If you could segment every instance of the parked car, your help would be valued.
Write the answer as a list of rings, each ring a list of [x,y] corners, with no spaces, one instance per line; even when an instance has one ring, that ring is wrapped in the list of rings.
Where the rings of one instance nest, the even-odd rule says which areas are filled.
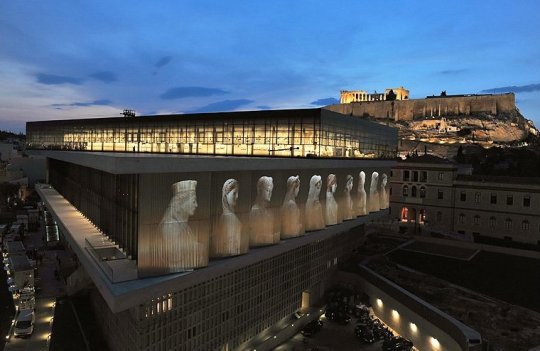
[[[30,309],[26,309],[20,311],[16,319],[14,327],[14,337],[26,337],[30,336],[33,332],[34,328],[35,316],[34,311]]]
[[[343,312],[339,311],[327,311],[326,313],[326,317],[331,321],[335,322],[339,324],[345,325],[351,322],[351,317],[347,314]]]
[[[397,336],[383,342],[382,349],[384,351],[411,351],[414,345],[411,341],[402,337]]]
[[[363,343],[367,343],[370,344],[376,341],[373,330],[367,326],[365,325],[360,325],[362,324],[355,326],[355,333],[356,337],[360,339]]]

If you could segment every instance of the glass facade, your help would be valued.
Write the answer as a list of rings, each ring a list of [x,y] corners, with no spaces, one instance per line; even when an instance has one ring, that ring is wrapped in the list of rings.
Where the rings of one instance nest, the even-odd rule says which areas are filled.
[[[301,110],[256,111],[223,113],[156,116],[34,122],[27,122],[27,149],[38,149],[119,152],[165,153],[188,154],[302,157],[390,158],[396,157],[397,151],[397,130],[372,122],[322,109],[307,109]]]
[[[124,250],[126,254],[134,259],[137,259],[138,201],[138,175],[134,174],[124,175],[115,175],[95,169],[53,159],[49,159],[49,183],[97,227]]]

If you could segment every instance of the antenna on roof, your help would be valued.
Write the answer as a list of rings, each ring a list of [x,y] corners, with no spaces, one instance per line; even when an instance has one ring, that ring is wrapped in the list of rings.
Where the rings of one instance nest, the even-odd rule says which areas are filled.
[[[122,113],[121,114],[125,117],[134,117],[136,116],[135,111],[135,110],[128,109],[124,109]]]

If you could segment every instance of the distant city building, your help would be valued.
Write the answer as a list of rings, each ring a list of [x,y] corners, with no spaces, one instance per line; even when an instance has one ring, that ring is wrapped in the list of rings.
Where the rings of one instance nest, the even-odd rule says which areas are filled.
[[[342,104],[346,103],[361,102],[378,101],[382,101],[389,100],[389,95],[391,100],[405,100],[409,99],[409,90],[402,87],[396,88],[389,88],[385,89],[384,93],[369,93],[363,90],[355,90],[351,91],[343,90],[340,93],[340,103]]]
[[[67,279],[70,294],[90,287],[93,306],[110,350],[254,350],[257,340],[266,340],[265,330],[300,309],[308,311],[322,298],[329,278],[335,273],[338,264],[363,243],[363,223],[388,214],[387,178],[396,153],[397,130],[374,123],[355,119],[322,109],[266,111],[37,122],[27,122],[28,149],[30,153],[47,157],[47,183],[36,189],[56,222],[64,240],[80,261],[79,269]],[[326,221],[324,213],[335,214],[331,223]],[[335,192],[337,201],[326,201]]]
[[[471,175],[472,168],[460,168],[450,161],[430,155],[424,155],[407,159],[393,167],[390,179],[391,187],[390,201],[392,217],[398,220],[402,229],[414,233],[428,235],[432,232],[444,235],[465,235],[480,241],[484,238],[505,240],[540,245],[540,214],[538,210],[540,203],[540,182],[538,178],[519,178],[515,177]]]

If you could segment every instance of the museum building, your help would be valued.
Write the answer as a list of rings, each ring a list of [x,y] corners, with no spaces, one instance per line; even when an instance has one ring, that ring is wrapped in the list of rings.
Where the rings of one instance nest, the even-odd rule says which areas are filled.
[[[362,243],[363,223],[388,213],[388,178],[397,150],[397,130],[382,125],[321,109],[310,109],[92,119],[27,123],[27,148],[31,154],[47,157],[47,183],[35,187],[55,219],[67,244],[82,264],[68,279],[68,290],[73,293],[88,288],[103,332],[111,350],[242,350],[249,341],[298,309],[308,309],[322,299],[327,278],[336,270],[337,264]]]

